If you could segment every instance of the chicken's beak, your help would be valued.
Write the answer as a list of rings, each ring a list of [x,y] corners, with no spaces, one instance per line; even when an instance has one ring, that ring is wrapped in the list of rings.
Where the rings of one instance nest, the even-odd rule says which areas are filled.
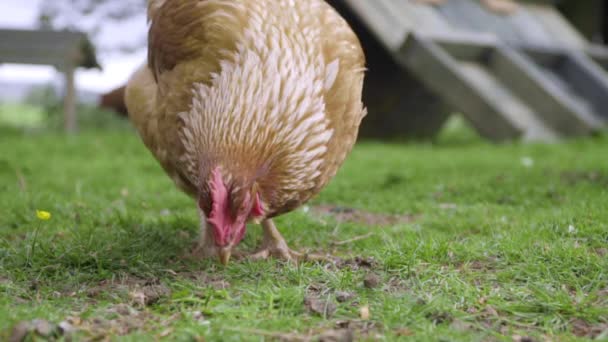
[[[228,264],[231,254],[231,246],[227,246],[229,247],[222,247],[219,251],[219,259],[221,264],[226,265]]]

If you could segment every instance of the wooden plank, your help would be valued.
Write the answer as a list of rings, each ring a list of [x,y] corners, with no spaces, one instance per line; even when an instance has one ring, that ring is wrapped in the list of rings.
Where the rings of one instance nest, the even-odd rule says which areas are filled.
[[[414,1],[402,0],[377,0],[373,1],[365,0],[343,0],[359,17],[382,43],[387,48],[391,51],[398,51],[405,39],[406,35],[414,30],[420,30],[427,33],[452,31],[453,29],[439,14],[432,6],[421,4]]]
[[[84,46],[88,42],[85,34],[78,32],[65,31],[23,30],[0,30],[0,62],[7,63],[37,64],[61,66],[67,62],[90,67],[84,64],[87,58],[94,60],[94,56],[89,56],[90,51],[84,51]]]
[[[65,52],[54,52],[39,50],[31,50],[11,51],[0,49],[0,63],[32,64],[41,65],[47,65],[60,66],[64,64],[67,57]]]
[[[385,49],[363,21],[341,0],[329,0],[328,3],[336,9],[350,25],[359,38],[366,55],[366,66],[368,70],[363,89],[363,98],[368,110],[368,115],[361,125],[359,135],[361,139],[371,138],[382,139],[419,139],[429,140],[437,136],[446,120],[452,112],[437,95],[425,87],[419,80],[400,65],[396,63],[394,57],[389,50]],[[414,4],[413,2],[397,1],[397,4],[405,3]],[[414,7],[430,10],[427,6],[419,6]]]
[[[516,32],[520,38],[520,42],[525,42],[525,44],[537,46],[555,46],[559,44],[559,41],[554,37],[549,32],[536,18],[534,14],[528,11],[527,7],[522,6],[513,14],[506,17],[506,19]]]
[[[524,105],[513,100],[507,101],[501,101],[508,97],[506,89],[495,79],[490,78],[487,73],[479,72],[480,68],[461,68],[460,64],[433,42],[413,33],[408,38],[399,55],[399,61],[431,89],[440,94],[451,104],[463,113],[472,126],[476,128],[481,135],[493,141],[501,141],[514,139],[525,135],[529,132],[535,132],[538,136],[529,138],[543,139],[550,135],[550,131],[546,129],[526,110]]]
[[[494,49],[494,47],[500,43],[499,39],[494,34],[482,32],[478,33],[456,30],[458,31],[444,32],[440,34],[417,33],[418,36],[424,39],[430,40],[437,44],[454,58],[461,60],[479,60],[484,58],[487,53]]]
[[[556,65],[556,71],[572,88],[575,94],[586,99],[592,108],[592,113],[605,124],[608,120],[608,74],[596,64],[583,54],[576,52],[570,52],[560,63]]]
[[[364,21],[375,36],[385,47],[391,51],[395,51],[401,46],[406,34],[407,29],[403,25],[398,13],[391,12],[389,8],[387,8],[386,4],[374,1],[364,0],[344,0],[359,16],[362,21]]]
[[[15,40],[19,41],[23,41],[58,42],[56,43],[65,42],[71,42],[86,39],[85,33],[63,30],[64,31],[44,30],[30,30],[8,29],[2,29],[0,32],[0,41],[11,41]]]
[[[585,51],[587,55],[591,58],[600,66],[605,70],[608,70],[608,48],[602,45],[589,44]]]
[[[519,34],[514,28],[505,16],[495,14],[482,7],[477,1],[462,0],[456,1],[447,1],[443,4],[438,6],[438,10],[445,19],[453,26],[460,29],[475,32],[490,32],[494,33],[509,43],[516,44],[522,40]]]
[[[64,128],[68,133],[72,133],[76,132],[77,128],[76,103],[76,94],[74,74],[75,69],[73,66],[69,66],[64,70],[65,76],[65,84],[64,107]]]
[[[403,22],[405,22],[406,28],[410,31],[416,30],[420,32],[430,33],[429,34],[435,33],[452,32],[454,29],[440,14],[433,6],[415,1],[389,0],[390,4],[389,7],[393,13],[398,13]]]
[[[509,113],[513,121],[526,123],[524,133],[521,137],[525,140],[552,140],[557,136],[551,129],[542,124],[537,118],[532,108],[518,97],[504,84],[504,80],[497,78],[482,65],[471,61],[468,61],[459,63],[461,71],[470,82],[477,85],[477,89],[482,89],[492,94],[491,99],[495,104],[504,113]]]
[[[527,5],[521,4],[545,29],[555,40],[560,45],[577,49],[586,49],[587,42],[583,36],[573,28],[561,14],[554,8],[549,6]]]
[[[562,87],[545,72],[540,69],[528,59],[513,50],[498,47],[488,60],[488,67],[496,77],[503,81],[514,93],[528,104],[543,121],[547,125],[553,128],[557,132],[566,136],[574,136],[589,133],[600,127],[600,123],[579,98],[574,97]]]

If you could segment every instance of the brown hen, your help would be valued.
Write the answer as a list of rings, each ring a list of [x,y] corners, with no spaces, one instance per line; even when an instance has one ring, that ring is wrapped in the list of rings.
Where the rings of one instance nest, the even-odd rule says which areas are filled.
[[[222,263],[227,263],[232,250],[244,237],[247,221],[261,222],[264,234],[262,248],[253,257],[273,256],[291,259],[302,255],[289,249],[273,223],[272,218],[295,209],[320,191],[334,176],[355,143],[360,123],[366,112],[361,101],[365,60],[358,39],[347,24],[331,6],[320,0],[150,0],[148,13],[150,22],[148,62],[133,75],[126,89],[126,101],[130,117],[145,144],[179,188],[196,199],[201,217],[201,237],[198,249],[203,256],[219,256]]]

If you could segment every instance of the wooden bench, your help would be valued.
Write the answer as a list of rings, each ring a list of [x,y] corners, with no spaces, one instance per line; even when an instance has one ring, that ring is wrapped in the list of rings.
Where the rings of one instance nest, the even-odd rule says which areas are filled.
[[[0,64],[5,63],[48,65],[53,66],[65,75],[64,114],[64,126],[66,131],[71,132],[77,131],[76,92],[74,74],[77,67],[92,68],[100,68],[95,55],[94,48],[85,34],[79,32],[67,31],[23,30],[0,29]]]

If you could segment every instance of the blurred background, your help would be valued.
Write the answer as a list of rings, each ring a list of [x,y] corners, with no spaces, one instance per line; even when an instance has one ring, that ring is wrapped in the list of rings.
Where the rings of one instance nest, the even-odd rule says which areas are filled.
[[[465,126],[474,134],[495,142],[515,140],[542,141],[593,134],[604,129],[608,116],[608,78],[604,68],[608,66],[608,5],[606,0],[548,0],[526,1],[498,0],[330,0],[330,4],[340,11],[360,37],[368,59],[368,71],[364,93],[369,112],[361,131],[362,137],[392,140],[431,140],[455,125]],[[85,127],[97,128],[112,125],[126,125],[122,88],[135,68],[146,60],[146,0],[2,0],[0,4],[0,126],[29,130],[52,129],[72,131]]]

